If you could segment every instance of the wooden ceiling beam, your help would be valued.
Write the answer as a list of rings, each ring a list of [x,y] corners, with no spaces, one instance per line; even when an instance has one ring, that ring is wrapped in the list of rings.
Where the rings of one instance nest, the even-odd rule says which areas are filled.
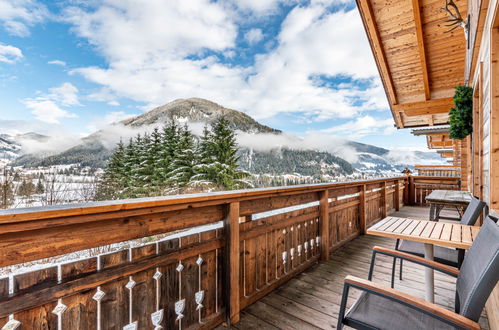
[[[422,22],[421,17],[420,5],[419,0],[412,0],[412,4],[415,24],[418,49],[421,65],[422,76],[423,88],[424,88],[425,100],[429,100],[431,97],[431,95],[428,74],[425,49],[424,43]],[[433,125],[432,120],[430,125]]]
[[[424,101],[408,103],[393,105],[393,109],[399,111],[403,111],[406,116],[418,116],[443,113],[448,113],[451,107],[453,107],[453,98],[449,97],[450,98],[434,99]]]

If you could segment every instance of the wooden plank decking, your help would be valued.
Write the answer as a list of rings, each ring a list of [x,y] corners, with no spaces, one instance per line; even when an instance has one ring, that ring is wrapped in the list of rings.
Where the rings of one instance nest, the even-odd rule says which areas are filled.
[[[343,285],[344,276],[351,274],[367,279],[372,247],[376,245],[394,248],[395,240],[367,235],[360,237],[345,245],[333,253],[329,261],[322,262],[302,273],[279,288],[242,311],[240,322],[230,328],[235,329],[330,329],[336,327],[337,318]],[[404,278],[401,282],[397,277],[395,284],[396,288],[421,298],[425,297],[424,268],[407,262],[404,266]],[[435,302],[451,310],[454,309],[455,280],[449,276],[435,272]],[[374,274],[374,281],[388,285],[390,280],[392,259],[380,255],[377,261]],[[424,218],[428,218],[428,208],[416,207],[404,207],[398,212],[393,213],[394,216],[408,216]],[[488,329],[487,315],[482,315],[480,322],[483,329]],[[353,290],[350,295],[349,306],[354,302],[359,293]],[[218,329],[226,329],[222,325]]]

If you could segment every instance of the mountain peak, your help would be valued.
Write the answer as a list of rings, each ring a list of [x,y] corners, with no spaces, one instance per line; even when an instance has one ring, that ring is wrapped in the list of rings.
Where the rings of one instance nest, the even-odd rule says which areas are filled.
[[[121,123],[127,126],[139,127],[144,125],[161,124],[171,119],[174,119],[180,122],[196,122],[211,123],[223,115],[230,123],[232,128],[246,132],[263,133],[282,133],[280,131],[261,124],[246,114],[242,112],[224,107],[214,102],[205,99],[192,97],[187,99],[178,99],[164,105],[155,108],[141,115],[121,121]]]

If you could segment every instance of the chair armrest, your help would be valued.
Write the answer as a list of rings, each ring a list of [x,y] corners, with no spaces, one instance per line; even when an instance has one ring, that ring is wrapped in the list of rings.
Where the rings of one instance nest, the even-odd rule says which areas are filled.
[[[401,303],[426,313],[448,321],[452,323],[468,329],[480,329],[480,325],[476,322],[454,312],[420,298],[418,298],[387,286],[376,283],[360,278],[349,275],[345,279],[345,285],[347,285],[358,289],[380,295],[387,298]]]
[[[406,260],[422,265],[455,277],[459,276],[460,270],[454,267],[442,264],[435,261],[426,259],[421,257],[393,249],[376,246],[373,249],[373,254],[378,253]]]

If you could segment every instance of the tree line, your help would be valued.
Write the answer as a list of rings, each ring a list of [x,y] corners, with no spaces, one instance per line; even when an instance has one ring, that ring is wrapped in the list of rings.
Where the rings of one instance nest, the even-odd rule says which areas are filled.
[[[238,163],[238,148],[235,137],[235,133],[227,119],[220,117],[209,126],[205,126],[201,136],[197,137],[189,129],[187,125],[182,126],[176,120],[170,120],[161,128],[156,128],[149,134],[138,134],[126,144],[120,141],[117,145],[106,166],[97,188],[96,199],[101,200],[119,199],[156,196],[203,191],[228,190],[251,187],[250,174],[240,169]]]

